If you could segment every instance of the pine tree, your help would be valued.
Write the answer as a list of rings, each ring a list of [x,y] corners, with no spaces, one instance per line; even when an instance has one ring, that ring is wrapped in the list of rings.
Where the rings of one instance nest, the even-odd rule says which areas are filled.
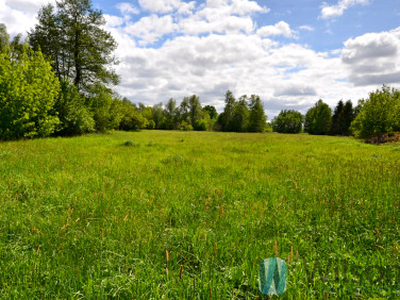
[[[342,100],[340,100],[335,108],[332,118],[331,133],[333,135],[342,135],[342,120],[343,114],[344,104]]]
[[[250,99],[250,103],[249,107],[250,107],[249,128],[249,132],[262,132],[265,130],[267,118],[264,111],[263,105],[262,105],[260,97],[256,95],[252,95]]]
[[[108,85],[118,83],[118,77],[114,71],[108,67],[118,62],[112,54],[117,45],[111,34],[102,28],[105,24],[105,20],[101,12],[93,9],[91,0],[62,0],[57,2],[57,10],[50,4],[42,8],[38,15],[38,24],[29,34],[29,40],[34,49],[41,49],[44,54],[50,57],[53,61],[53,67],[61,82],[69,78],[78,89],[79,92],[89,93],[91,88],[99,84]]]

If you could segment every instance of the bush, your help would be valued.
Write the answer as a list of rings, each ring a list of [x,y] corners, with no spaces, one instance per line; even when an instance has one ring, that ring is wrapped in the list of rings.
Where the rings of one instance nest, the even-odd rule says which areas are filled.
[[[194,130],[199,131],[206,131],[208,128],[208,124],[206,120],[202,119],[195,122]]]
[[[17,60],[11,56],[11,49],[9,48],[0,54],[0,139],[10,140],[14,139],[40,137],[46,137],[52,134],[60,123],[60,121],[53,108],[60,91],[60,83],[52,70],[50,62],[46,60],[41,52],[31,50],[28,45],[24,45]]]
[[[91,132],[95,130],[95,123],[91,114],[88,110],[85,105],[85,101],[84,97],[79,94],[77,88],[73,85],[66,81],[61,83],[61,91],[60,95],[57,100],[55,106],[55,110],[57,111],[61,124],[58,134],[71,136],[74,135],[80,135],[86,133]]]
[[[87,105],[93,115],[93,118],[95,122],[95,127],[96,131],[101,132],[106,132],[114,129],[118,129],[120,123],[122,118],[121,108],[119,99],[113,99],[111,92],[105,87],[101,85],[97,85],[92,89],[91,93],[87,99]]]
[[[119,125],[119,129],[127,131],[136,130],[142,129],[145,125],[146,124],[146,120],[142,115],[140,111],[136,108],[136,106],[131,103],[128,99],[125,99],[120,102],[121,107],[121,111],[122,117],[121,121]]]
[[[299,133],[302,131],[302,127],[304,118],[302,114],[299,112],[292,110],[282,110],[279,114],[279,115],[274,118],[273,125],[273,130],[280,133]]]
[[[182,121],[180,124],[179,128],[181,128],[179,129],[185,131],[189,131],[193,130],[193,129],[192,125],[188,124],[186,121]]]
[[[375,137],[379,141],[386,134],[390,134],[396,131],[400,131],[400,93],[398,90],[392,89],[384,85],[382,90],[376,90],[375,92],[371,92],[367,100],[361,100],[361,109],[354,121],[352,123],[350,128],[354,135],[361,138],[369,139]]]

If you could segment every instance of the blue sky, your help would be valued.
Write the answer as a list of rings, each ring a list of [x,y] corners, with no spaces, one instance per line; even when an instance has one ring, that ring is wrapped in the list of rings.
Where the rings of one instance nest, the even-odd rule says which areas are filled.
[[[400,88],[400,0],[331,0],[327,1],[305,0],[217,0],[195,1],[171,0],[139,0],[129,1],[93,0],[93,6],[102,11],[107,21],[106,29],[112,33],[119,45],[116,55],[121,59],[116,71],[121,75],[121,84],[116,88],[119,93],[136,103],[140,102],[150,105],[168,101],[171,97],[180,102],[185,95],[198,94],[203,105],[210,104],[222,112],[224,94],[228,88],[238,97],[244,94],[257,94],[261,96],[267,115],[271,118],[282,109],[296,109],[304,112],[318,100],[322,99],[334,107],[339,99],[350,100],[357,104],[358,99],[367,97],[369,92],[381,87],[384,83]],[[10,33],[26,32],[34,26],[37,10],[49,0],[0,0],[0,21],[6,24]]]

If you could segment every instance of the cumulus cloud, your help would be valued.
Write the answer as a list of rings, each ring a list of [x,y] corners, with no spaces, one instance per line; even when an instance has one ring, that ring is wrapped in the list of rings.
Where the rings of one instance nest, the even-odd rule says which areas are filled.
[[[147,10],[154,13],[166,13],[171,12],[177,9],[178,9],[181,4],[181,0],[139,0],[139,4],[143,10]]]
[[[160,17],[156,15],[152,15],[150,16],[141,18],[139,21],[133,24],[129,25],[125,28],[125,32],[141,40],[138,44],[144,45],[151,44],[158,40],[158,39],[166,34],[173,32],[176,25],[173,23],[172,16],[168,15]]]
[[[257,12],[259,12],[266,13],[270,11],[266,6],[262,7],[255,1],[241,0],[232,0],[231,3],[231,13],[236,14],[242,15],[251,14]]]
[[[149,105],[167,101],[170,97],[180,101],[183,97],[193,94],[199,95],[202,103],[214,105],[221,112],[224,106],[224,94],[229,88],[236,96],[255,94],[260,95],[270,118],[286,107],[304,112],[320,98],[332,106],[344,96],[354,100],[367,96],[364,84],[389,83],[400,77],[399,48],[400,29],[370,36],[366,35],[348,40],[342,49],[336,49],[335,56],[330,52],[318,52],[308,46],[297,43],[296,39],[303,31],[313,31],[312,27],[304,25],[294,29],[287,23],[283,21],[260,28],[255,21],[255,16],[269,12],[269,8],[260,5],[261,1],[241,0],[212,0],[187,2],[179,0],[156,1],[140,0],[137,7],[126,1],[115,6],[121,11],[118,16],[106,15],[107,27],[118,43],[116,54],[120,61],[116,69],[121,78],[121,84],[115,88],[123,97]],[[0,0],[0,18],[12,32],[23,32],[34,26],[36,14],[16,6],[29,3],[34,7],[38,1],[30,0]],[[283,37],[294,39],[289,44]],[[338,4],[351,2],[342,0]]]
[[[321,15],[320,15],[322,19],[327,19],[336,17],[341,16],[344,12],[344,11],[353,6],[358,4],[362,4],[365,5],[369,3],[369,0],[339,0],[339,2],[335,5],[330,5],[325,2],[323,4],[321,10]]]
[[[54,3],[56,1],[42,0],[5,0],[5,5],[12,9],[16,9],[22,11],[23,11],[29,14],[36,14],[39,9],[50,2]]]
[[[335,78],[342,78],[344,70],[340,58],[331,59],[327,53],[319,53],[300,45],[292,44],[283,46],[267,38],[263,38],[255,34],[229,34],[223,35],[212,34],[200,37],[191,35],[179,36],[166,42],[158,49],[146,48],[138,48],[120,52],[125,54],[124,63],[118,67],[118,72],[121,76],[122,81],[117,90],[135,102],[152,103],[166,102],[171,97],[180,100],[185,96],[195,94],[200,96],[202,103],[215,105],[220,112],[224,105],[223,97],[227,89],[232,90],[236,96],[247,94],[259,94],[264,101],[267,112],[271,116],[276,113],[268,106],[278,100],[281,108],[296,108],[300,110],[311,105],[320,98],[333,103],[342,97],[337,94],[351,89],[350,85],[345,82],[335,82]]]
[[[394,30],[386,32],[365,34],[356,38],[347,40],[344,44],[345,48],[343,49],[341,58],[343,63],[347,65],[349,74],[349,78],[352,83],[358,86],[381,84],[400,83],[400,27]]]
[[[194,1],[190,1],[192,2],[181,2],[177,12],[182,15],[188,14],[192,14],[192,12],[195,8],[196,6],[196,2]]]
[[[317,95],[317,94],[314,88],[310,86],[304,85],[296,85],[290,84],[286,86],[281,86],[276,89],[273,95],[277,97],[282,96],[313,96]]]
[[[289,24],[283,21],[280,21],[274,25],[264,26],[257,30],[257,34],[263,37],[274,36],[282,35],[283,36],[290,38],[296,38],[298,33],[294,31],[291,29]]]
[[[138,14],[140,13],[139,9],[134,6],[130,3],[129,3],[123,2],[125,3],[118,3],[116,6],[121,12],[123,15],[132,14]]]
[[[358,99],[366,91],[362,88],[354,88],[353,84],[346,80],[342,80],[347,66],[339,55],[332,56],[331,52],[317,52],[307,46],[294,43],[282,44],[276,40],[280,37],[295,38],[301,33],[292,29],[288,23],[282,21],[272,25],[258,28],[251,14],[264,13],[269,10],[245,0],[238,1],[228,0],[209,0],[197,6],[193,5],[185,16],[179,13],[178,7],[174,12],[163,16],[152,14],[122,28],[112,28],[119,44],[118,54],[121,60],[117,70],[121,77],[121,84],[117,88],[120,93],[135,102],[150,104],[165,102],[172,97],[179,101],[185,96],[193,94],[199,95],[203,104],[213,104],[221,112],[224,106],[224,94],[229,88],[238,96],[245,94],[259,94],[264,101],[267,114],[271,117],[282,109],[286,108],[297,109],[303,112],[320,98],[333,106],[345,95],[349,98]],[[151,43],[164,37],[169,37],[155,47],[148,47]],[[312,27],[302,26],[298,30],[312,31]],[[236,13],[239,7],[248,13]]]
[[[49,3],[55,4],[55,0],[0,0],[0,22],[6,24],[8,33],[13,36],[22,33],[24,36],[36,23],[36,17],[37,13],[41,6],[45,5]]]

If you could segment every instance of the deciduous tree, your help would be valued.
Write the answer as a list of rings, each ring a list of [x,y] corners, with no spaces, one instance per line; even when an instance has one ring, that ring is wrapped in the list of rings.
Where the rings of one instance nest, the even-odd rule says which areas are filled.
[[[304,127],[305,131],[311,134],[317,134],[321,135],[328,134],[330,131],[332,120],[332,112],[330,107],[320,99],[316,104],[307,111],[305,118],[305,122]]]
[[[377,90],[369,94],[369,98],[360,102],[362,106],[356,118],[351,125],[352,132],[358,137],[365,138],[377,137],[378,141],[381,139],[382,135],[396,131],[400,131],[400,92],[397,90],[384,85],[381,90]]]
[[[22,48],[21,53],[17,59],[11,57],[11,47],[8,51],[0,52],[0,138],[8,140],[13,139],[40,137],[46,137],[53,133],[60,122],[53,109],[57,97],[60,91],[60,83],[52,70],[51,65],[40,51],[32,51],[27,44]]]
[[[273,123],[273,130],[280,133],[299,133],[302,131],[302,127],[304,119],[303,115],[299,112],[294,110],[282,110],[279,114],[279,115],[274,118]]]

